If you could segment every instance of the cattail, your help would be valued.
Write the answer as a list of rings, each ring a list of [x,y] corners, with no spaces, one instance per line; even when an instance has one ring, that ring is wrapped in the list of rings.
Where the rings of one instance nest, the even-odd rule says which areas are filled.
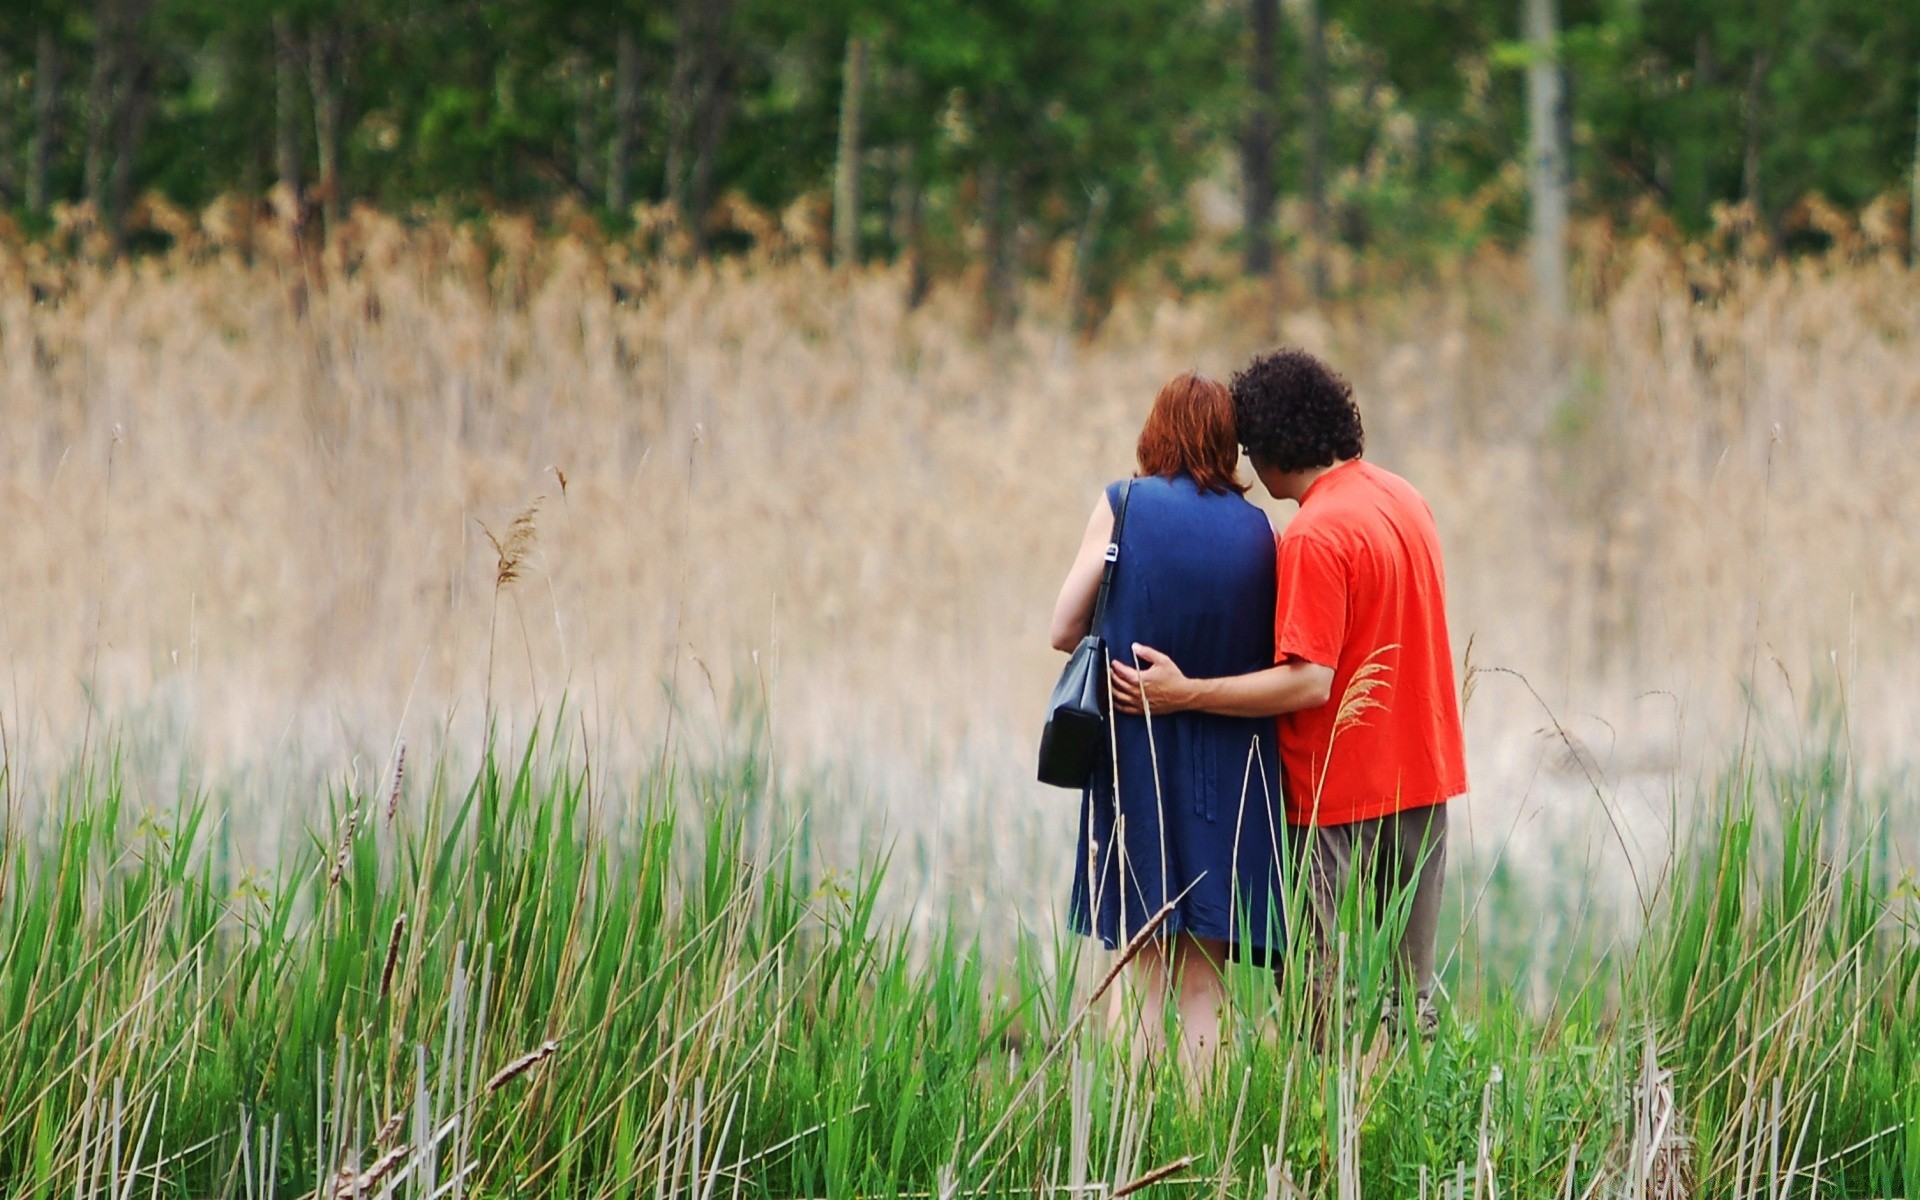
[[[1177,897],[1161,907],[1127,943],[1113,965],[1095,989],[1086,1004],[1089,1009],[1104,995],[1127,965],[1140,953],[1174,911],[1181,897]]]
[[[484,1091],[488,1094],[492,1094],[512,1080],[536,1067],[557,1052],[558,1045],[556,1041],[548,1040],[533,1050],[510,1062],[487,1081]]]
[[[384,1144],[397,1135],[403,1126],[406,1114],[406,1109],[394,1112],[377,1132],[373,1142],[376,1147]]]
[[[1108,1200],[1118,1200],[1163,1180],[1192,1165],[1198,1158],[1194,1155],[1187,1155],[1154,1169],[1114,1190]]]
[[[365,1172],[355,1175],[350,1169],[342,1171],[336,1176],[330,1193],[333,1200],[348,1200],[366,1195],[405,1158],[409,1151],[409,1146],[402,1144],[392,1148],[378,1158]]]
[[[407,915],[403,910],[396,918],[392,928],[379,986],[379,995],[383,998],[389,995],[392,982],[397,966],[402,938],[407,922]]]
[[[359,811],[357,807],[349,813],[345,822],[340,847],[335,858],[329,877],[329,884],[337,884],[345,870],[350,857],[359,819]]]
[[[402,739],[397,746],[394,769],[386,813],[386,819],[389,825],[394,821],[401,796],[405,767],[406,744]]]

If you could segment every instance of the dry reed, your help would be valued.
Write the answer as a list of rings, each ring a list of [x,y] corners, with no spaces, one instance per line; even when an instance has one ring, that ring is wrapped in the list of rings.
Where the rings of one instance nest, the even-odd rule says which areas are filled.
[[[1665,783],[1687,746],[1737,722],[1746,691],[1803,708],[1816,692],[1850,699],[1852,751],[1866,761],[1907,744],[1918,725],[1907,684],[1920,658],[1920,552],[1901,524],[1920,503],[1920,287],[1894,258],[1868,255],[1768,264],[1652,240],[1586,238],[1588,312],[1571,332],[1569,370],[1556,375],[1532,349],[1519,268],[1495,254],[1448,267],[1432,285],[1327,309],[1275,313],[1261,295],[1130,293],[1090,343],[1062,340],[1040,293],[1004,338],[977,340],[959,288],[910,309],[898,271],[833,272],[810,258],[665,266],[581,227],[546,240],[436,222],[412,227],[362,209],[322,258],[302,258],[269,227],[246,248],[212,218],[184,251],[110,267],[54,260],[42,246],[0,245],[0,624],[10,736],[55,762],[97,710],[178,727],[181,752],[217,771],[269,760],[288,745],[329,763],[401,736],[476,745],[485,713],[460,702],[483,691],[509,723],[570,698],[609,765],[641,750],[675,706],[695,729],[719,729],[764,697],[790,769],[851,765],[870,781],[893,831],[928,849],[908,886],[981,910],[1034,889],[1028,860],[999,849],[1026,840],[1064,864],[1064,824],[1027,780],[1034,718],[1057,663],[1045,644],[1047,606],[1096,488],[1129,469],[1136,427],[1159,382],[1188,366],[1219,373],[1278,340],[1321,351],[1352,376],[1369,424],[1369,455],[1420,486],[1443,530],[1456,643],[1533,681],[1612,778],[1650,778],[1640,854],[1663,850]],[[1580,797],[1531,780],[1555,765],[1531,697],[1486,677],[1468,723],[1479,811],[1505,815],[1520,796]],[[492,667],[493,605],[515,578],[519,648]],[[1571,800],[1521,828],[1523,843],[1594,819]],[[851,855],[873,837],[870,813],[821,832]],[[533,536],[531,496],[558,478],[561,514]]]

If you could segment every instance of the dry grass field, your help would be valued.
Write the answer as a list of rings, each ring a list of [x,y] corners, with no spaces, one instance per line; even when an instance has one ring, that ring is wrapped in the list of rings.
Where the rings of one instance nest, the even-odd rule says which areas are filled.
[[[1090,340],[1060,331],[1058,290],[1036,285],[1011,331],[983,336],[963,284],[910,311],[897,272],[834,273],[802,254],[669,267],[585,228],[407,226],[366,212],[322,255],[215,213],[170,215],[177,248],[109,269],[0,237],[0,1181],[7,1196],[460,1196],[751,1197],[1048,1194],[1173,1197],[1913,1195],[1920,1184],[1920,914],[1911,788],[1920,550],[1908,533],[1920,431],[1920,288],[1907,268],[1846,242],[1831,258],[1768,264],[1650,239],[1585,234],[1584,316],[1552,347],[1530,318],[1514,264],[1489,254],[1397,291],[1306,309],[1249,289],[1183,297],[1135,290]],[[1380,1024],[1383,977],[1356,966],[1329,1054],[1305,1046],[1304,941],[1281,975],[1236,968],[1223,1064],[1204,1079],[1128,1054],[1097,1020],[1108,957],[1078,953],[1058,921],[1072,808],[1029,780],[1035,721],[1058,659],[1044,648],[1049,603],[1100,483],[1128,470],[1133,433],[1158,383],[1187,366],[1218,373],[1275,341],[1313,347],[1351,373],[1379,460],[1426,492],[1443,529],[1475,784],[1448,890],[1442,1027],[1430,1044]],[[1394,933],[1355,928],[1346,961],[1382,963]]]
[[[1159,381],[1188,366],[1223,375],[1250,352],[1283,341],[1325,353],[1353,378],[1370,430],[1369,456],[1412,479],[1431,500],[1446,539],[1456,651],[1470,654],[1473,823],[1482,850],[1589,832],[1613,802],[1636,855],[1663,851],[1671,782],[1754,741],[1744,697],[1753,694],[1771,746],[1843,697],[1849,753],[1879,766],[1903,762],[1919,725],[1910,684],[1920,663],[1920,484],[1920,286],[1899,262],[1862,251],[1778,264],[1588,231],[1580,316],[1557,373],[1528,314],[1519,267],[1489,254],[1388,295],[1284,313],[1251,289],[1189,298],[1134,291],[1089,341],[1059,331],[1056,295],[1037,286],[1011,332],[982,337],[963,287],[908,310],[903,278],[883,267],[837,275],[807,256],[667,267],[584,228],[552,237],[510,218],[482,228],[403,224],[365,211],[327,253],[301,256],[271,227],[240,237],[218,212],[176,220],[177,249],[110,269],[52,258],[43,246],[0,245],[0,706],[15,762],[50,770],[105,726],[142,745],[151,804],[173,777],[270,771],[290,796],[283,811],[253,811],[263,836],[303,819],[317,773],[380,773],[397,736],[421,749],[477,745],[489,703],[513,730],[568,704],[567,727],[606,762],[646,755],[670,722],[694,741],[763,732],[784,771],[853,777],[874,808],[826,822],[851,842],[903,834],[902,876],[980,909],[1051,886],[1027,868],[1065,843],[1064,810],[1027,779],[1035,717],[1057,662],[1043,635],[1051,598],[1099,484],[1129,470],[1132,436]],[[502,583],[498,549],[522,515],[515,577]]]

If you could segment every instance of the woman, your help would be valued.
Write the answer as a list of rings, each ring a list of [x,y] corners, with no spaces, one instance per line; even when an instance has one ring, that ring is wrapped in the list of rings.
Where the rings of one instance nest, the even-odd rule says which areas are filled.
[[[1176,993],[1182,1031],[1182,1058],[1192,1069],[1206,1066],[1217,1047],[1224,993],[1223,963],[1234,943],[1257,959],[1279,944],[1277,837],[1278,773],[1274,721],[1181,713],[1156,717],[1113,715],[1113,753],[1084,795],[1070,917],[1074,932],[1098,936],[1108,949],[1124,945],[1168,902],[1174,908],[1155,939],[1130,964],[1131,985],[1151,1017],[1164,1012],[1169,992]],[[1162,387],[1141,433],[1103,632],[1111,656],[1130,663],[1136,643],[1163,649],[1182,664],[1206,662],[1206,675],[1229,675],[1271,667],[1275,592],[1275,541],[1266,515],[1242,497],[1231,397],[1221,382],[1189,372]],[[1070,652],[1087,632],[1123,486],[1115,482],[1095,504],[1078,554],[1058,597],[1051,631],[1054,648]],[[1146,1043],[1161,1043],[1161,1021],[1145,1021]]]

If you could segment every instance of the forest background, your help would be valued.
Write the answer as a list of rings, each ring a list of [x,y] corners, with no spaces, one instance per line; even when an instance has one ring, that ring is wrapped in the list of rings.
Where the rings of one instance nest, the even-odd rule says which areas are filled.
[[[1165,252],[1189,243],[1208,217],[1190,193],[1197,180],[1217,180],[1248,273],[1291,264],[1308,287],[1357,288],[1353,257],[1416,267],[1447,251],[1521,240],[1534,212],[1556,236],[1566,213],[1707,233],[1722,206],[1746,204],[1759,231],[1785,251],[1825,248],[1833,237],[1832,214],[1870,210],[1893,237],[1908,235],[1904,193],[1919,185],[1920,7],[1864,0],[1432,0],[1387,4],[1350,0],[1110,0],[911,0],[890,4],[769,0],[462,0],[29,0],[0,10],[0,203],[42,233],[91,217],[108,248],[165,245],[169,235],[138,202],[150,192],[196,212],[218,197],[260,197],[280,183],[304,220],[331,228],[356,201],[402,216],[585,208],[612,228],[667,232],[679,257],[740,250],[755,238],[754,208],[831,235],[840,258],[909,258],[917,281],[979,270],[991,318],[1010,316],[1019,281],[1070,241],[1081,318],[1097,317],[1119,283],[1145,267],[1185,288],[1219,280]]]

